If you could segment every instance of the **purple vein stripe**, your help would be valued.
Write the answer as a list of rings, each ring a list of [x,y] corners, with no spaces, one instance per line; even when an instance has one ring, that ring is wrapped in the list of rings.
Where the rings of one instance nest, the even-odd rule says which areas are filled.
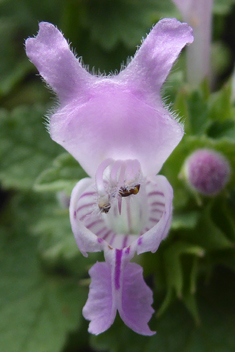
[[[157,212],[161,214],[163,214],[163,211],[159,209],[151,209],[151,212]]]
[[[88,215],[92,214],[92,212],[89,212],[83,215],[83,216],[79,218],[80,221],[84,220]]]
[[[147,196],[151,196],[156,195],[163,196],[164,198],[164,193],[157,191],[153,191],[149,193],[148,192]]]
[[[126,235],[123,239],[123,243],[122,248],[123,248],[127,247],[128,237],[128,235]]]
[[[94,221],[86,226],[89,230],[92,226],[93,226],[99,223],[103,223],[103,219],[98,220]]]
[[[108,229],[107,228],[106,226],[102,228],[97,232],[96,233],[97,236],[101,235],[102,232]]]
[[[115,287],[117,291],[120,287],[120,283],[121,267],[121,262],[122,254],[122,250],[116,249],[116,253],[115,270]]]
[[[153,202],[149,205],[154,206],[156,205],[157,206],[164,206],[165,208],[165,203],[159,202]]]
[[[107,237],[112,233],[112,230],[110,230],[102,237],[104,240],[108,238]]]
[[[138,241],[138,245],[141,245],[142,243],[143,238],[141,237],[139,237]]]
[[[76,212],[78,212],[83,209],[87,207],[91,206],[95,204],[93,201],[92,203],[88,203],[84,204],[78,208],[77,207]]]
[[[114,233],[109,243],[111,245],[112,245],[116,236],[116,233]]]
[[[151,218],[150,216],[149,221],[155,222],[159,222],[159,219]]]
[[[80,197],[79,200],[84,197],[88,196],[92,196],[95,195],[95,192],[87,192],[83,193]]]

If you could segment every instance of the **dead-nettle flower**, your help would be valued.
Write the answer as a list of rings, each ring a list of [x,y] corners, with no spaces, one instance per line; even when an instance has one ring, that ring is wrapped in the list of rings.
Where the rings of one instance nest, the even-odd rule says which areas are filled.
[[[189,83],[195,86],[201,83],[204,78],[210,76],[210,54],[211,42],[212,12],[213,0],[172,0],[176,5],[179,9],[181,13],[183,18],[193,29],[194,39],[194,43],[187,48],[187,74]]]
[[[26,40],[26,51],[28,56],[38,69],[43,78],[58,96],[61,105],[50,119],[49,129],[52,139],[59,143],[75,157],[90,177],[80,180],[72,192],[70,206],[70,216],[72,227],[77,244],[84,257],[89,252],[104,251],[105,263],[97,262],[90,270],[91,282],[89,296],[83,311],[84,318],[90,320],[89,331],[94,334],[98,334],[108,329],[114,321],[117,309],[125,324],[139,334],[150,335],[156,333],[149,329],[148,324],[153,312],[151,305],[153,301],[152,293],[143,280],[142,269],[140,265],[130,262],[135,253],[139,254],[147,251],[156,252],[161,241],[167,236],[171,221],[173,191],[165,176],[155,176],[183,136],[183,128],[164,107],[160,93],[160,89],[177,57],[184,46],[193,41],[192,30],[186,23],[181,23],[174,19],[162,19],[152,30],[126,68],[116,75],[100,76],[91,75],[75,57],[60,31],[50,23],[40,23],[40,29],[37,37]]]
[[[227,183],[229,179],[230,173],[230,166],[228,160],[221,154],[213,150],[207,149],[198,149],[189,156],[185,163],[183,169],[183,173],[188,183],[193,189],[202,194],[208,196],[212,196],[217,194],[224,188]]]

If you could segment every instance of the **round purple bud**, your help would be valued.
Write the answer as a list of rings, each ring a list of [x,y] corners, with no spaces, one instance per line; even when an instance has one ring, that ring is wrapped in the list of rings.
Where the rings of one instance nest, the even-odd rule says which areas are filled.
[[[208,196],[217,194],[221,191],[229,180],[230,170],[230,166],[227,160],[224,156],[219,153],[212,150],[204,149],[199,149],[192,154],[186,161],[185,166],[185,172],[188,183],[196,190],[200,193]]]

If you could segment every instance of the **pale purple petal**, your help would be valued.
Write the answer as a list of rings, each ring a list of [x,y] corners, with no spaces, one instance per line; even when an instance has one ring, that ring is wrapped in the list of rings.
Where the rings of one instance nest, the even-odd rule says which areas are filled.
[[[122,86],[108,79],[104,79],[93,86],[91,99],[85,103],[81,104],[75,101],[69,105],[61,109],[51,117],[51,122],[50,129],[52,138],[66,149],[78,160],[81,165],[90,176],[94,176],[97,169],[103,160],[110,158],[114,159],[137,159],[140,163],[144,175],[155,175],[161,168],[165,161],[182,138],[183,134],[183,128],[170,114],[162,105],[159,97],[159,103],[147,105],[145,100],[142,100],[127,87]]]
[[[182,23],[175,19],[166,18],[157,23],[146,38],[130,63],[125,70],[120,73],[119,77],[122,79],[132,83],[136,87],[132,87],[141,95],[147,93],[152,97],[155,102],[156,98],[160,100],[160,95],[156,96],[157,92],[159,94],[162,85],[166,79],[171,69],[173,64],[186,44],[192,43],[193,39],[192,28],[186,23]]]
[[[157,174],[164,162],[182,138],[184,130],[163,106],[160,93],[160,88],[182,48],[193,40],[190,26],[173,19],[166,19],[159,22],[152,30],[142,44],[134,58],[120,74],[115,76],[99,77],[90,75],[75,58],[62,34],[53,25],[46,23],[41,23],[39,33],[36,38],[26,40],[26,48],[27,54],[31,60],[37,67],[41,75],[58,95],[62,104],[55,114],[51,117],[50,126],[50,131],[52,139],[59,143],[75,157],[90,176],[94,176],[97,169],[101,162],[109,158],[126,160],[127,159],[136,159],[140,162],[144,175],[152,175]]]
[[[84,196],[84,194],[88,194],[87,197],[90,197],[91,201],[95,196],[93,185],[93,180],[89,178],[85,178],[78,182],[74,188],[71,195],[70,206],[70,219],[71,225],[75,238],[77,244],[80,250],[84,256],[88,256],[86,252],[94,252],[101,251],[103,248],[102,244],[97,239],[97,237],[92,230],[84,226],[83,222],[79,220],[79,215],[77,205],[77,203],[80,197]],[[92,218],[91,223],[95,221]]]
[[[61,102],[71,100],[79,91],[84,90],[90,80],[93,80],[93,76],[88,73],[81,65],[70,49],[68,44],[59,30],[51,24],[46,22],[41,22],[39,25],[39,30],[38,35],[34,38],[30,38],[26,40],[26,52],[28,57],[37,68],[40,74],[43,78],[51,87],[59,97]]]
[[[144,281],[143,276],[143,268],[139,265],[135,263],[128,263],[125,268],[123,277],[122,300],[122,304],[119,308],[119,312],[121,317],[125,324],[129,327],[134,331],[140,334],[150,336],[155,334],[155,332],[150,330],[147,324],[151,318],[154,311],[151,306],[153,302],[153,294],[151,290]]]
[[[163,213],[160,219],[156,224],[156,225],[151,228],[141,236],[139,238],[137,241],[137,255],[147,251],[156,252],[161,242],[167,235],[170,229],[171,222],[172,216],[172,209],[173,191],[171,186],[167,179],[163,175],[159,175],[154,178],[152,178],[152,182],[156,184],[156,186],[153,190],[153,193],[161,190],[162,196],[162,201],[164,204]]]
[[[86,319],[91,321],[89,325],[88,331],[93,334],[97,335],[103,332],[109,328],[113,324],[116,314],[116,308],[113,302],[112,290],[111,275],[111,268],[106,262],[102,263],[98,262],[88,271],[91,277],[91,281],[88,299],[83,309],[83,314]]]

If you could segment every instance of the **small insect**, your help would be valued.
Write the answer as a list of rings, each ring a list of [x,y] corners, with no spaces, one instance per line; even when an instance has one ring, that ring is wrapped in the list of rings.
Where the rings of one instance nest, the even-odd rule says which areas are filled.
[[[98,202],[98,206],[101,212],[102,213],[103,213],[107,214],[109,211],[111,207],[111,204],[109,202],[105,202],[101,200]]]
[[[133,187],[129,188],[125,187],[121,187],[119,191],[119,195],[122,197],[126,197],[131,195],[135,195],[138,194],[138,193],[140,189],[140,184],[138,184]]]

